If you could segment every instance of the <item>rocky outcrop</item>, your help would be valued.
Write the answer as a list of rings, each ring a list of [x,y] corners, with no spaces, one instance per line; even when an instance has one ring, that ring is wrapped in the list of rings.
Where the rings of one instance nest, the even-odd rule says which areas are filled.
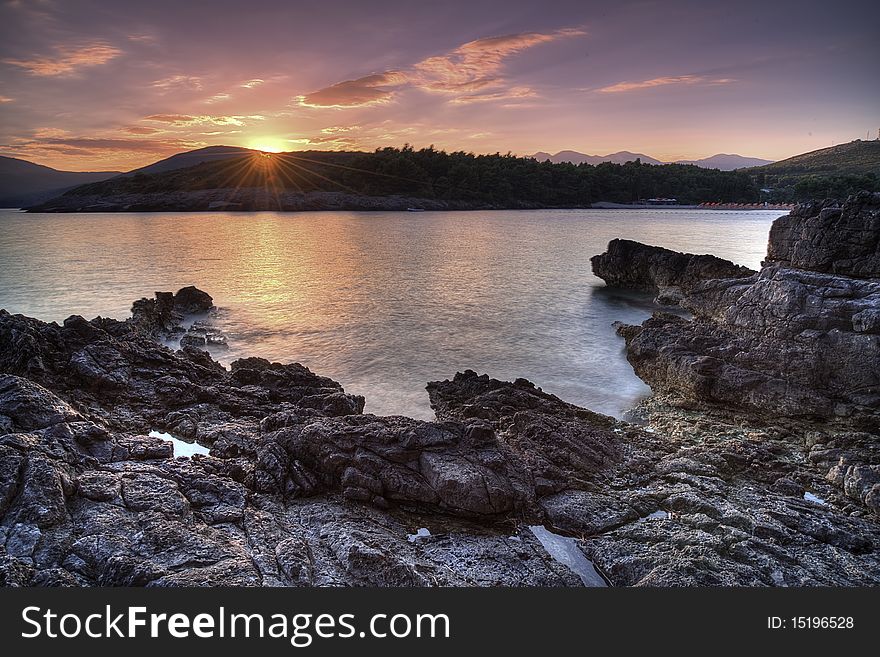
[[[677,305],[686,293],[705,280],[729,278],[742,278],[754,275],[754,271],[712,255],[697,255],[682,253],[629,240],[613,239],[604,254],[591,257],[593,273],[605,281],[608,286],[639,290],[656,295],[658,303],[665,305]]]
[[[812,219],[827,222],[828,203],[810,204],[777,221],[771,231],[770,258],[759,273],[749,277],[706,280],[691,287],[680,305],[693,313],[693,320],[660,313],[639,327],[621,327],[618,332],[626,338],[627,356],[637,373],[655,392],[679,399],[682,403],[715,405],[746,410],[771,419],[778,416],[842,422],[873,431],[880,427],[880,281],[798,268],[778,261],[780,254],[794,254],[794,262],[802,262],[809,248],[805,242],[789,240],[796,233],[810,243],[835,244],[837,257],[820,268],[870,272],[875,251],[863,248],[876,242],[876,209],[870,202],[874,197],[863,195],[850,198],[834,216],[843,236],[835,242],[823,232],[812,232]],[[619,260],[617,266],[628,272],[627,261]],[[852,251],[842,251],[847,243],[858,244]]]
[[[830,199],[800,205],[788,215],[777,220],[771,228],[767,258],[768,263],[774,263],[799,269],[851,277],[880,279],[880,193],[862,192],[849,198],[843,203]]]
[[[153,299],[143,298],[133,303],[131,312],[132,316],[126,323],[152,337],[168,336],[185,332],[181,325],[186,316],[207,313],[214,308],[212,297],[203,291],[193,286],[189,286],[181,289],[175,294],[168,292],[156,292]]]
[[[667,426],[671,416],[678,424],[684,408],[698,417],[724,418],[734,426],[745,421],[761,427],[783,427],[783,433],[812,432],[824,437],[806,446],[809,460],[847,497],[879,515],[877,473],[880,468],[880,336],[877,319],[880,314],[880,279],[864,277],[873,272],[876,260],[878,196],[861,193],[842,204],[829,201],[809,204],[774,222],[767,259],[761,271],[754,276],[703,281],[690,289],[680,305],[694,314],[692,319],[660,312],[639,326],[620,326],[617,331],[626,340],[627,356],[638,375],[650,385],[663,412],[648,413],[659,427]]]

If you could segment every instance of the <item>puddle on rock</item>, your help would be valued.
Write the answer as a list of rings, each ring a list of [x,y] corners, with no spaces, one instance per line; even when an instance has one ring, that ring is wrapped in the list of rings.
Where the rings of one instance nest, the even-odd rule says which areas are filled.
[[[169,433],[161,432],[157,430],[149,431],[149,436],[161,439],[172,443],[174,457],[184,457],[188,458],[195,454],[201,454],[206,455],[209,453],[209,449],[197,443],[190,443],[175,437]]]
[[[430,531],[427,528],[423,527],[419,528],[415,534],[408,534],[407,539],[409,542],[414,543],[418,540],[422,538],[430,537],[431,535]]]
[[[671,516],[667,511],[661,510],[657,510],[653,512],[636,520],[638,523],[644,522],[650,520],[658,520],[667,519]]]
[[[584,585],[588,587],[604,587],[609,586],[598,572],[593,564],[580,550],[575,539],[559,535],[549,531],[543,526],[538,525],[528,527],[545,549],[557,562],[563,564],[579,576]]]

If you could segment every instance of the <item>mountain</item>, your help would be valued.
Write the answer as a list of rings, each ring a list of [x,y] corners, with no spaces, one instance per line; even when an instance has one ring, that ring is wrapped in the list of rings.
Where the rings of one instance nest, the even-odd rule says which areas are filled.
[[[21,207],[34,204],[56,196],[71,188],[84,184],[105,180],[119,174],[115,171],[95,172],[78,172],[62,171],[17,158],[0,156],[0,207]]]
[[[880,140],[867,141],[857,140],[851,142],[809,152],[752,169],[749,173],[780,174],[800,176],[814,174],[858,175],[873,174],[880,176]]]
[[[566,162],[576,164],[584,163],[594,165],[606,162],[611,162],[621,164],[638,159],[644,164],[660,165],[667,163],[644,154],[622,151],[602,156],[598,155],[589,155],[570,150],[565,150],[552,155],[546,152],[538,152],[531,156],[539,161],[544,161],[548,160],[554,163]],[[690,164],[705,168],[727,171],[768,164],[773,161],[758,158],[746,157],[734,154],[717,154],[706,158],[695,160],[680,160],[673,163],[678,164]]]
[[[664,163],[656,159],[641,153],[634,153],[627,151],[621,151],[605,155],[589,155],[570,150],[565,150],[552,155],[545,152],[538,152],[531,156],[535,159],[541,162],[549,160],[551,162],[556,164],[565,162],[575,164],[580,164],[584,163],[588,164],[595,165],[605,162],[610,162],[618,164],[623,164],[629,161],[634,161],[639,158],[642,163],[659,165]]]
[[[256,153],[257,151],[243,147],[227,146],[222,146],[207,147],[174,155],[141,168],[130,171],[125,175],[132,175],[137,173],[154,174],[192,167],[202,163],[227,159]]]
[[[705,168],[719,169],[724,171],[728,171],[770,164],[774,161],[759,158],[747,157],[736,154],[717,154],[712,156],[695,160],[679,160],[675,163],[682,164],[690,164]]]

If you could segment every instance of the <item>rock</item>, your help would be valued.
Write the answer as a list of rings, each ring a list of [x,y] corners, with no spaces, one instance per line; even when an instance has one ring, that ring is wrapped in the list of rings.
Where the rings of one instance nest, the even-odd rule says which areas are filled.
[[[196,348],[202,348],[206,346],[206,340],[204,336],[188,334],[181,337],[180,342],[181,348],[189,347]]]
[[[679,398],[682,403],[740,409],[768,417],[811,418],[876,430],[880,425],[880,324],[880,282],[841,274],[848,271],[870,276],[875,255],[879,200],[861,193],[832,212],[829,202],[802,206],[774,223],[767,262],[759,273],[749,276],[699,281],[689,287],[681,305],[693,313],[693,320],[658,312],[640,327],[618,328],[618,333],[626,339],[627,357],[638,375],[658,394]],[[601,257],[602,267],[613,267],[608,279],[630,281],[630,272],[644,271],[644,250],[628,247],[615,258]],[[823,255],[808,260],[814,244]],[[839,240],[831,237],[841,231],[848,236]]]
[[[792,210],[790,214],[775,221],[771,229],[767,257],[768,262],[806,270],[859,278],[880,278],[880,193],[862,192],[848,198],[844,203],[830,199],[803,204]]]
[[[631,240],[613,239],[604,254],[591,257],[593,273],[604,280],[608,286],[639,290],[655,294],[658,302],[664,305],[678,305],[688,291],[703,280],[748,277],[756,272],[712,255],[697,255],[681,253],[659,247],[645,245]]]
[[[188,286],[180,289],[174,296],[173,301],[174,308],[179,312],[186,314],[206,313],[214,307],[213,299],[210,295],[194,286]]]

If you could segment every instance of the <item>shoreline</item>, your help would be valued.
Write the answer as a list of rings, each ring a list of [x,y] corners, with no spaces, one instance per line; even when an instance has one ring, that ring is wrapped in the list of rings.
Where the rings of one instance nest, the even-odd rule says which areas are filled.
[[[617,326],[631,364],[653,393],[638,406],[647,423],[640,427],[566,402],[525,379],[499,381],[469,370],[427,385],[433,421],[363,413],[365,399],[298,364],[240,357],[226,369],[199,347],[219,337],[207,324],[183,330],[182,317],[212,309],[214,299],[194,286],[135,301],[128,320],[71,316],[60,326],[0,311],[0,458],[15,495],[2,504],[0,580],[19,585],[446,586],[579,586],[585,576],[561,562],[531,528],[543,527],[586,558],[599,575],[614,586],[880,586],[880,471],[876,409],[865,396],[880,332],[880,261],[861,239],[841,244],[829,228],[842,221],[856,237],[871,227],[880,198],[860,194],[840,206],[817,201],[774,223],[766,262],[757,273],[716,257],[685,254],[618,239],[592,261],[595,272],[613,285],[656,292],[664,302],[691,310],[694,320],[659,311],[639,326]],[[207,448],[209,453],[175,458],[172,444],[154,432]],[[797,301],[818,296],[832,300],[808,318]],[[718,308],[761,315],[743,327]],[[163,334],[189,337],[178,351],[160,344]],[[826,248],[849,269],[826,272]],[[803,330],[828,336],[803,341]],[[851,371],[851,362],[866,363],[864,371]],[[815,372],[815,358],[830,370]]]

